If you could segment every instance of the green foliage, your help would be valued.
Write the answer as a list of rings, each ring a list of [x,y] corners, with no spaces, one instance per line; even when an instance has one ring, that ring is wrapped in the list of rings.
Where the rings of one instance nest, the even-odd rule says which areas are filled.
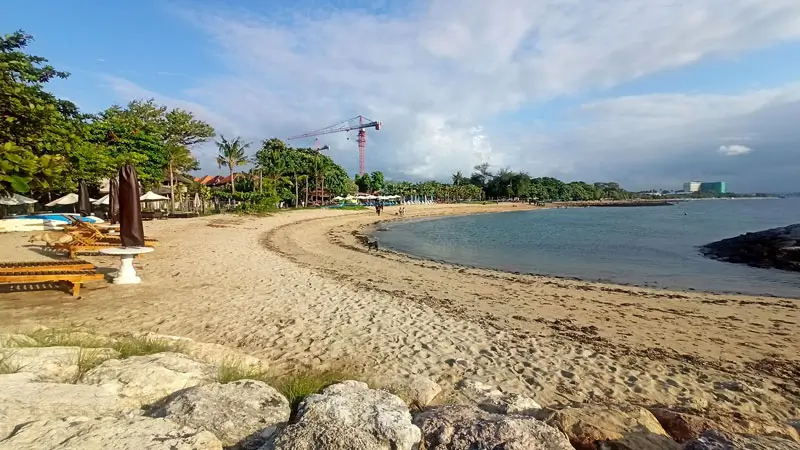
[[[227,140],[224,136],[220,136],[220,141],[215,142],[218,148],[217,164],[221,167],[228,167],[231,179],[230,185],[232,193],[235,193],[235,171],[236,167],[247,164],[248,160],[245,151],[250,145],[250,143],[244,143],[239,136],[231,141]]]
[[[143,184],[160,184],[166,172],[172,175],[197,168],[197,163],[188,148],[211,137],[216,133],[209,124],[195,119],[190,112],[158,105],[152,100],[132,101],[125,107],[115,105],[95,116],[82,114],[74,104],[57,98],[43,89],[53,78],[66,78],[70,75],[47,64],[47,59],[23,52],[33,38],[21,31],[0,37],[0,147],[3,151],[0,157],[0,193],[18,192],[39,194],[52,191],[63,192],[73,190],[81,179],[93,184],[113,174],[119,165],[126,162],[135,163]]]

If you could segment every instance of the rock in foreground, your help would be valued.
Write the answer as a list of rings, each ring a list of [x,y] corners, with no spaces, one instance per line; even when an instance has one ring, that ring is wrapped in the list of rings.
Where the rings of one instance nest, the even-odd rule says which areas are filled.
[[[492,414],[470,406],[443,406],[429,409],[416,417],[415,422],[421,429],[423,436],[423,448],[430,450],[496,449],[511,450],[573,450],[566,436],[558,430],[534,418],[522,416]]]
[[[800,444],[778,437],[726,433],[712,430],[704,433],[698,438],[687,443],[682,450],[800,450]]]
[[[153,355],[132,357],[124,360],[108,360],[88,372],[83,378],[82,382],[86,384],[104,386],[112,386],[117,389],[121,397],[136,401],[143,405],[153,403],[176,391],[190,387],[215,381],[217,370],[214,366],[194,360],[184,355],[175,353],[159,353]]]
[[[564,432],[576,450],[599,450],[603,449],[626,450],[676,450],[681,447],[669,437],[652,413],[643,408],[627,405],[610,406],[592,405],[583,405],[578,407],[570,407],[556,410],[545,408],[538,413],[536,417]]]
[[[147,414],[153,417],[164,417],[182,425],[211,432],[230,448],[245,449],[258,449],[276,431],[277,427],[289,420],[291,410],[288,400],[272,387],[263,382],[252,380],[240,380],[226,384],[215,383],[193,387],[179,391],[171,395]]]
[[[140,417],[122,418],[114,418],[108,417],[91,419],[84,417],[69,417],[67,418],[34,422],[23,425],[10,437],[0,442],[0,450],[36,450],[47,449],[72,450],[221,450],[222,446],[219,440],[207,431],[197,431],[189,428],[181,427],[173,422],[163,419],[152,419]]]
[[[800,271],[800,223],[785,227],[781,227],[752,233],[748,233],[735,237],[714,242],[701,247],[700,251],[705,256],[727,262],[744,264],[761,268],[775,268],[785,270]]]
[[[286,427],[273,436],[271,440],[263,446],[261,450],[314,450],[323,448],[327,450],[411,450],[420,439],[420,430],[411,423],[411,416],[407,407],[400,398],[385,391],[370,389],[365,383],[354,381],[346,381],[326,388],[322,393],[309,396],[301,404],[297,414],[297,422]]]

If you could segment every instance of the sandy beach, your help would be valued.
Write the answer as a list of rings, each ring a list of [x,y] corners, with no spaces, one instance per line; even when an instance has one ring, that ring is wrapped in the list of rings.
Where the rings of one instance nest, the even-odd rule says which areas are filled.
[[[682,406],[725,413],[734,411],[783,420],[800,417],[800,301],[788,299],[676,292],[480,270],[414,259],[383,250],[368,252],[353,235],[395,215],[396,208],[386,208],[382,218],[369,211],[306,210],[285,212],[261,219],[226,216],[146,222],[145,233],[162,241],[155,252],[136,261],[143,283],[135,286],[119,286],[101,282],[86,285],[80,300],[58,291],[0,293],[0,329],[9,330],[42,324],[49,326],[81,325],[103,331],[151,331],[229,345],[272,362],[276,370],[344,361],[374,373],[394,372],[427,374],[447,388],[465,377],[491,383],[509,391],[530,395],[544,405],[577,401],[628,402],[644,405]],[[54,256],[27,243],[28,233],[0,234],[0,261],[46,260]],[[521,205],[407,206],[407,217],[495,212],[527,208]],[[103,273],[113,272],[118,264],[113,257],[87,256]]]

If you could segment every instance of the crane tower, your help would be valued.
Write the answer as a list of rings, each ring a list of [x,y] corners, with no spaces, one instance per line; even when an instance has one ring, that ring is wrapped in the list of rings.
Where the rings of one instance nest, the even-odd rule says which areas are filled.
[[[365,172],[366,128],[375,128],[376,131],[381,129],[382,123],[378,121],[377,122],[360,115],[318,130],[309,132],[287,138],[287,140],[291,140],[312,137],[340,132],[358,131],[357,141],[359,150],[359,171],[362,176]]]

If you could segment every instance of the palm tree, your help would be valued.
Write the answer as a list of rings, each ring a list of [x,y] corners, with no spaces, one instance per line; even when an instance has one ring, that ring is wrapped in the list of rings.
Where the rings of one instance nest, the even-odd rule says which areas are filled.
[[[228,141],[221,134],[220,141],[215,142],[218,147],[219,153],[217,157],[217,161],[220,168],[224,166],[229,168],[232,194],[235,194],[235,185],[234,181],[235,167],[246,164],[248,160],[245,154],[245,149],[249,147],[251,143],[243,143],[240,137],[236,137],[233,141]]]
[[[175,200],[175,175],[191,170],[195,170],[199,168],[198,162],[187,147],[171,143],[166,146],[167,165],[167,169],[169,173],[170,193],[170,212],[174,212]]]

